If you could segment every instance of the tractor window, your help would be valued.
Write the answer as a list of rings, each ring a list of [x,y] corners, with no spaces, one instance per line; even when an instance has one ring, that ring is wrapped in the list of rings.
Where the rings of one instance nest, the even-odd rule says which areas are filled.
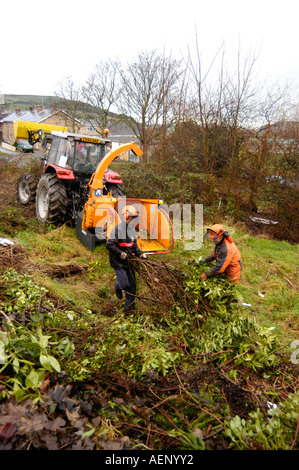
[[[86,142],[77,141],[75,147],[74,170],[84,171],[89,173],[95,171],[99,163],[103,158],[109,149],[105,145],[101,144],[97,144]]]
[[[57,165],[62,167],[65,168],[72,168],[73,145],[73,142],[71,142],[66,139],[61,139],[59,151],[58,156]]]
[[[52,144],[49,153],[48,160],[48,164],[57,165],[64,168],[72,168],[73,152],[74,142],[71,142],[66,139],[62,138],[53,138]]]
[[[56,164],[56,157],[58,154],[59,145],[60,141],[58,138],[53,138],[49,152],[48,159],[48,164]]]

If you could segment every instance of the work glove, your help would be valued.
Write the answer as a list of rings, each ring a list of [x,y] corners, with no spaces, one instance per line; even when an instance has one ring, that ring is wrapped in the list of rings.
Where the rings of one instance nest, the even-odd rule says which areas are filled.
[[[124,260],[127,258],[127,253],[125,252],[121,252],[120,257],[123,261]]]
[[[10,245],[11,246],[15,245],[13,244],[15,243],[10,240],[6,238],[0,238],[0,244],[1,246],[5,246],[6,247]]]
[[[143,252],[140,256],[140,258],[145,259],[147,259],[147,255],[144,253]]]

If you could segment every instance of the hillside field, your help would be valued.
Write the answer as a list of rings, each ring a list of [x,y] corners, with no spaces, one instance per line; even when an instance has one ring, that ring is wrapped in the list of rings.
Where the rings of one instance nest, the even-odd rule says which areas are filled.
[[[38,171],[35,161],[18,156],[11,159],[0,158],[0,237],[9,237],[16,245],[0,249],[0,449],[20,449],[191,450],[257,450],[298,450],[299,412],[299,391],[297,350],[299,346],[298,245],[271,239],[263,234],[250,233],[242,222],[222,221],[240,250],[243,264],[242,281],[236,288],[223,279],[199,280],[203,269],[197,262],[209,253],[212,247],[206,241],[200,250],[188,252],[184,250],[183,240],[176,241],[174,251],[169,255],[152,257],[138,265],[138,308],[132,315],[125,315],[114,291],[115,275],[109,264],[107,250],[104,244],[91,253],[79,243],[73,226],[41,226],[36,222],[34,206],[24,207],[17,202],[16,184],[19,176],[30,169]],[[206,214],[205,227],[211,222]]]

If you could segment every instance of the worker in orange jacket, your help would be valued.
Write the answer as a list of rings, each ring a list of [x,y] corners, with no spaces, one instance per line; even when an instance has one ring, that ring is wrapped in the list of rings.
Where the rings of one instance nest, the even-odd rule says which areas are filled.
[[[230,236],[221,224],[214,224],[207,232],[204,237],[205,238],[212,241],[215,245],[214,251],[201,262],[208,262],[216,260],[216,264],[210,269],[205,272],[200,276],[203,280],[219,274],[224,273],[229,280],[237,284],[240,282],[242,269],[241,254]]]

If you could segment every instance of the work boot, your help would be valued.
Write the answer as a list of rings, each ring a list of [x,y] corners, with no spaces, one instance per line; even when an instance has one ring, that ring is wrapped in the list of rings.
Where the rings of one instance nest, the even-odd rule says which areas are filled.
[[[118,284],[116,281],[115,286],[115,290],[117,298],[121,300],[123,298],[123,294],[122,289],[120,289]]]
[[[128,312],[136,310],[135,309],[135,304],[133,303],[130,304],[124,307],[124,312]]]

